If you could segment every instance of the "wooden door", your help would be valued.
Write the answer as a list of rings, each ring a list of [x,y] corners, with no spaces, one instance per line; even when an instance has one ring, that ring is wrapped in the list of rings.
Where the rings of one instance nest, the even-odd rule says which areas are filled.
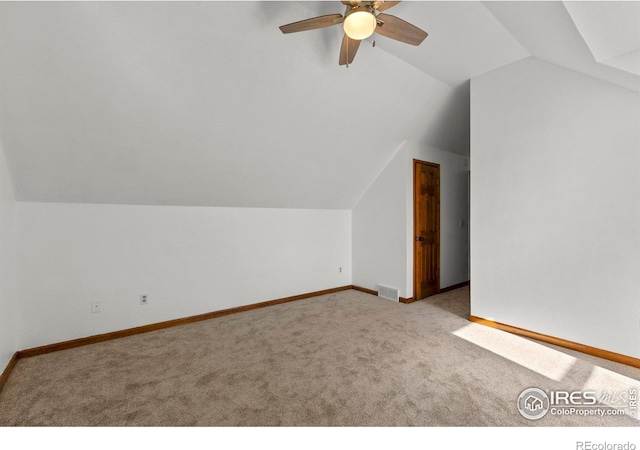
[[[436,164],[414,160],[414,300],[419,300],[438,293],[440,288],[440,166]]]

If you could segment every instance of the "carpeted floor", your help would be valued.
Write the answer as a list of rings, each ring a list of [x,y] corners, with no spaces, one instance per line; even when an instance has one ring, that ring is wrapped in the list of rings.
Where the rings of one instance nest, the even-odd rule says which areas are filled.
[[[626,415],[594,417],[547,415],[536,422],[523,418],[517,410],[516,399],[525,388],[538,387],[544,390],[571,390],[592,389],[602,391],[614,402],[616,394],[640,385],[640,370],[531,341],[469,322],[469,289],[463,288],[408,305],[396,303],[351,290],[26,359],[19,360],[0,395],[0,425],[7,426],[636,426],[640,423]]]

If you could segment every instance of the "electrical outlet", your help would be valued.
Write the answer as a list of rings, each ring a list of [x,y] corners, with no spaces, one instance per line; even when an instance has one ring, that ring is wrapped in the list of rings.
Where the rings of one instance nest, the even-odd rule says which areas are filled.
[[[148,295],[146,294],[141,294],[140,297],[140,304],[143,305],[147,305],[148,303]]]
[[[91,302],[91,312],[94,313],[100,313],[102,310],[101,302],[99,301],[93,301],[95,302]]]
[[[342,267],[339,267],[339,273],[342,273]]]

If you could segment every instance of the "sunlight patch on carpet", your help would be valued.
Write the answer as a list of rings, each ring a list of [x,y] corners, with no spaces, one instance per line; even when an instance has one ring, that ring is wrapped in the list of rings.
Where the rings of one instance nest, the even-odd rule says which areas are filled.
[[[636,380],[604,368],[598,366],[594,366],[589,377],[583,386],[582,391],[594,391],[600,403],[611,407],[625,410],[626,415],[640,421],[639,415],[640,407],[638,404],[638,397],[640,394],[640,382]]]
[[[533,371],[556,381],[561,381],[576,361],[574,357],[515,335],[478,324],[472,323],[453,332],[452,334]]]

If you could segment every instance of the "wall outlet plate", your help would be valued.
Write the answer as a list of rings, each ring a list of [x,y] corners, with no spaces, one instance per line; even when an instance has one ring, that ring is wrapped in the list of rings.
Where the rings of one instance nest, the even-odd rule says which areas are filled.
[[[147,305],[148,303],[148,295],[146,294],[141,294],[140,297],[140,304],[143,305]]]

